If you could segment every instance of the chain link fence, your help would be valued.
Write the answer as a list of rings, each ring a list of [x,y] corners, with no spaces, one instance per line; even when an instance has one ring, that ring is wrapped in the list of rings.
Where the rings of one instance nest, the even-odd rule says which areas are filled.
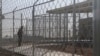
[[[8,10],[4,10],[4,14],[5,19],[3,19],[2,24],[2,48],[6,49],[10,51],[16,52],[22,54],[26,56],[92,56],[92,50],[93,46],[92,42],[93,36],[92,21],[93,16],[92,9],[92,1],[90,0],[37,0],[36,2],[34,1],[29,0],[26,1],[14,1],[12,2],[16,4],[14,5],[5,6],[7,3],[5,0],[3,0],[3,9],[7,8],[8,6],[9,8],[8,11],[12,9],[13,9],[11,12],[5,12]],[[23,34],[22,39],[21,46],[18,46],[18,34],[17,36],[18,30],[22,25],[23,27]],[[11,6],[16,8],[15,9],[9,7],[11,7]],[[11,2],[7,2],[10,3],[11,5]],[[20,5],[18,4],[23,3]],[[28,3],[30,1],[29,5]],[[17,6],[19,7],[16,7]]]

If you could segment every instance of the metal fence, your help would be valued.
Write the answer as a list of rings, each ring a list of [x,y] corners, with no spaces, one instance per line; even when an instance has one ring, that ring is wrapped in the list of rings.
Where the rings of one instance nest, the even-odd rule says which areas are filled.
[[[92,9],[92,0],[37,0],[36,2],[32,3],[32,6],[28,6],[28,3],[26,7],[20,9],[17,7],[10,12],[5,13],[3,14],[5,18],[2,22],[2,48],[6,49],[10,51],[16,52],[27,56],[92,56],[92,46],[93,46],[92,42],[93,36],[92,21],[93,16]],[[22,45],[20,46],[18,46],[18,38],[17,33],[20,26],[24,26],[23,33],[22,41]],[[13,1],[16,2],[18,1]],[[23,3],[22,5],[24,5]],[[20,5],[19,7],[21,7]]]

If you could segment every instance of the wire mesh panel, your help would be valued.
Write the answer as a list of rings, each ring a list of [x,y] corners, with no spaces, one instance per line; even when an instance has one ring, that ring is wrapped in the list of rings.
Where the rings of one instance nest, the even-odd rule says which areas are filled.
[[[35,44],[35,49],[34,51],[38,53],[35,53],[35,55],[40,56],[82,56],[80,55],[87,56],[92,56],[92,37],[93,39],[92,32],[92,14],[91,14],[92,12],[91,7],[92,9],[91,5],[92,7],[92,1],[87,1],[83,0],[83,1],[78,0],[64,1],[64,0],[61,2],[60,0],[56,0],[52,2],[47,4],[40,5],[35,7],[34,18],[33,17],[34,21],[34,36],[35,38],[34,42],[35,40],[34,46]],[[36,51],[39,49],[40,52]]]
[[[15,52],[21,54],[29,56],[31,53],[31,56],[32,56],[32,38],[33,40],[32,35],[32,11],[31,13],[32,9],[30,6],[29,8],[20,10],[19,8],[17,12],[16,8],[17,9],[16,7],[13,11],[6,13],[4,13],[4,16],[5,18],[2,23],[3,23],[3,27],[2,31],[3,35],[2,40],[2,48],[7,49],[7,50]],[[22,37],[19,37],[18,31],[19,32],[20,30],[20,36],[22,33]],[[22,27],[23,25],[23,28],[21,32],[20,29]]]
[[[11,11],[12,12],[5,13],[6,10],[4,10],[4,14],[5,18],[2,23],[3,23],[3,27],[2,31],[3,35],[2,42],[2,48],[15,52],[28,56],[92,56],[92,40],[93,36],[92,31],[93,33],[92,24],[93,23],[92,20],[93,16],[92,9],[92,1],[90,0],[39,0],[33,1],[29,0],[27,1],[21,1],[22,5],[21,7],[19,1],[17,4],[18,7],[14,7],[16,8]],[[23,35],[22,36],[21,38],[18,34],[18,32],[21,27],[22,26],[23,26],[22,33],[19,33]],[[26,3],[30,2],[29,1],[34,3],[27,4],[25,6],[24,2]],[[14,1],[12,2],[16,2],[18,1]],[[12,8],[8,9],[11,10],[11,9]],[[4,8],[6,7],[5,5]],[[20,46],[19,44],[20,41]],[[31,4],[31,6],[29,5]]]

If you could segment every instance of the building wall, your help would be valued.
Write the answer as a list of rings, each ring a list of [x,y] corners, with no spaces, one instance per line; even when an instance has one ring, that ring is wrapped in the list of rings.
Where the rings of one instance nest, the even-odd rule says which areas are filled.
[[[92,26],[92,18],[89,18],[85,19],[80,19],[79,26],[79,33],[80,39],[92,39],[92,34],[93,36],[92,31],[93,33]]]

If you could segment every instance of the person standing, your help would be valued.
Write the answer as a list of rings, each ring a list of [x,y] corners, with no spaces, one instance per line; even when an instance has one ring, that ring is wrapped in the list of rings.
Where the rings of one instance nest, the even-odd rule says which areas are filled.
[[[17,36],[18,34],[18,46],[21,46],[22,40],[23,28],[23,26],[21,26],[18,31]]]

